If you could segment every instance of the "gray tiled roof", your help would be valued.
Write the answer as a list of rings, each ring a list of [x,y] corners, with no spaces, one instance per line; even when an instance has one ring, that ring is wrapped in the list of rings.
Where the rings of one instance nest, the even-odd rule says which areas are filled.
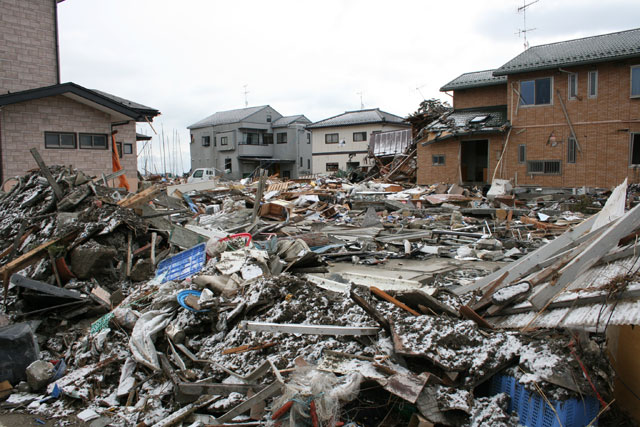
[[[217,112],[189,126],[188,129],[192,129],[210,126],[214,126],[224,124],[237,123],[263,109],[268,107],[268,105],[263,105],[265,106],[250,107],[239,109]]]
[[[344,126],[361,124],[382,123],[390,123],[410,126],[403,118],[380,110],[378,107],[374,109],[370,109],[351,111],[322,120],[307,126],[310,129],[318,128]]]
[[[500,106],[460,109],[444,115],[426,127],[428,131],[438,133],[434,141],[438,141],[458,136],[470,135],[477,134],[502,132],[507,122],[507,105]],[[477,123],[470,123],[473,118],[487,116],[487,119]]]
[[[276,120],[272,124],[273,128],[281,127],[285,127],[297,121],[304,123],[311,123],[311,121],[303,115],[294,115],[292,116],[288,116],[282,117]]]
[[[531,47],[502,66],[494,71],[494,76],[498,76],[560,67],[606,61],[640,56],[640,28],[631,30],[572,40],[549,44]]]
[[[92,91],[110,99],[116,102],[118,102],[131,108],[139,110],[150,110],[152,111],[156,109],[146,106],[142,104],[137,103],[118,96],[114,95],[95,89],[91,89]]]
[[[506,76],[493,76],[493,70],[486,70],[482,71],[464,73],[440,88],[440,91],[447,91],[489,86],[502,84],[506,84],[507,80]]]

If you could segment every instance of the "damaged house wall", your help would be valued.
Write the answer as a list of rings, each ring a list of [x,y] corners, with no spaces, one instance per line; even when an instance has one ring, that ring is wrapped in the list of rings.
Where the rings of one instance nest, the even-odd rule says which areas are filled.
[[[485,106],[507,105],[507,100],[506,85],[501,84],[490,86],[456,90],[453,91],[453,105],[455,109]]]
[[[0,0],[0,11],[2,11],[2,25],[0,25],[0,38],[3,47],[0,51],[0,95],[10,92],[14,92],[59,83],[58,48],[56,26],[56,0],[34,0],[28,1]]]
[[[631,166],[631,133],[640,131],[640,99],[630,98],[630,67],[634,62],[622,61],[575,67],[563,67],[564,72],[559,69],[508,75],[508,87],[511,92],[518,89],[521,81],[549,77],[553,77],[551,105],[517,106],[517,94],[509,95],[509,116],[512,120],[513,129],[507,150],[503,171],[498,171],[498,177],[516,180],[521,185],[577,187],[581,186],[610,187],[628,177],[630,182],[640,182],[640,173],[637,166]],[[527,163],[518,163],[518,145],[526,145],[526,161],[539,160],[560,160],[560,173],[537,175],[527,174]],[[562,101],[573,125],[581,152],[577,148],[575,163],[571,163],[568,158],[568,143],[571,131],[562,109]],[[589,71],[598,71],[597,96],[589,97],[587,91]],[[568,95],[568,72],[577,73],[577,97],[571,100]]]

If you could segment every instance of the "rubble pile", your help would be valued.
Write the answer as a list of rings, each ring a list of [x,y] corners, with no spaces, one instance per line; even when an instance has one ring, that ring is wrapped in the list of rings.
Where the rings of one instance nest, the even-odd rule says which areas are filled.
[[[67,423],[78,420],[96,425],[394,425],[515,426],[529,422],[518,396],[541,401],[539,410],[561,422],[562,407],[578,408],[587,420],[621,420],[612,399],[616,374],[604,352],[606,326],[634,322],[639,308],[635,235],[640,227],[636,206],[625,213],[625,203],[636,197],[624,184],[610,194],[596,193],[588,200],[573,194],[526,193],[499,182],[489,191],[437,184],[423,187],[371,180],[355,183],[332,177],[284,182],[260,173],[254,180],[168,185],[146,182],[138,193],[128,194],[70,168],[49,167],[58,191],[39,169],[28,174],[0,198],[0,265],[5,293],[0,321],[1,407]],[[565,210],[574,200],[584,213]],[[589,209],[602,210],[589,218]]]

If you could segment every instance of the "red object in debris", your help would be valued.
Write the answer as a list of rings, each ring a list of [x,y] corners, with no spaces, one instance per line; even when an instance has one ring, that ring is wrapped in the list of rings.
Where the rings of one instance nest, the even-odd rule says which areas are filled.
[[[63,257],[55,259],[56,268],[60,277],[61,281],[65,284],[70,280],[76,276],[72,273]]]
[[[103,204],[101,200],[96,200],[95,203],[96,207],[101,208]]]
[[[291,408],[294,402],[292,401],[288,401],[288,402],[284,404],[281,408],[274,412],[272,416],[272,420],[275,420],[281,417],[288,412]]]
[[[319,427],[319,422],[316,410],[316,406],[315,401],[312,400],[310,403],[310,413],[312,424],[313,427]]]
[[[244,245],[248,247],[251,243],[252,239],[252,235],[249,233],[239,233],[237,234],[230,235],[228,236],[220,239],[219,242],[221,242],[235,239],[240,238],[246,238],[246,244]]]

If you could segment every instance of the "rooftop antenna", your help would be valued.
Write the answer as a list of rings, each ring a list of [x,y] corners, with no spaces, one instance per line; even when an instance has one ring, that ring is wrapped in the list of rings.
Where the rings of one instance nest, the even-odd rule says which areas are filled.
[[[536,28],[527,28],[526,19],[526,14],[527,8],[538,2],[540,0],[536,0],[529,2],[531,3],[526,3],[526,0],[523,0],[523,5],[517,9],[518,13],[523,12],[523,28],[518,30],[518,36],[523,35],[524,39],[524,48],[525,50],[529,48],[529,43],[527,39],[527,32],[536,30]]]
[[[420,86],[415,88],[416,92],[417,90],[418,92],[423,99],[424,100],[426,99],[421,91],[421,87],[422,88],[427,85],[422,85]]]
[[[248,93],[250,93],[247,89],[248,84],[244,84],[246,85],[243,85],[244,90],[243,95],[244,93],[244,97],[245,107],[248,107],[248,96],[247,98]]]
[[[363,98],[363,92],[361,91],[355,93],[360,96],[360,109],[362,110],[364,109]]]

